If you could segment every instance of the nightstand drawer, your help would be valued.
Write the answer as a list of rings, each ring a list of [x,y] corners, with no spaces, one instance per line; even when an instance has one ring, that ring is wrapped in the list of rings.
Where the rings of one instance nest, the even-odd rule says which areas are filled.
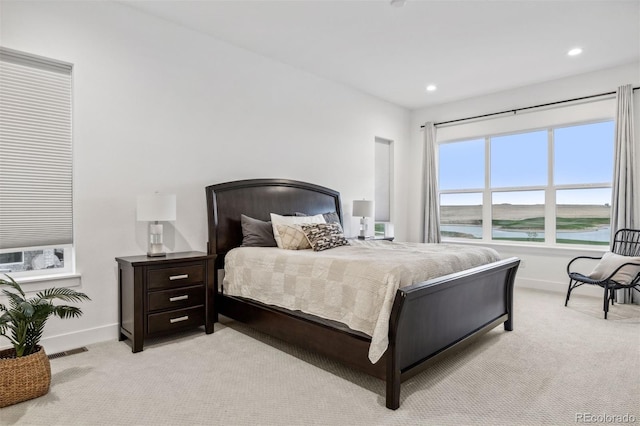
[[[166,332],[183,328],[199,326],[205,324],[205,314],[204,305],[191,308],[183,309],[148,315],[147,333],[151,334],[155,333]]]
[[[150,292],[148,294],[148,311],[155,311],[167,309],[178,309],[191,306],[204,305],[205,301],[205,291],[203,285],[195,285],[197,286],[186,287],[175,289]]]
[[[183,266],[169,268],[153,269],[148,272],[148,289],[153,289],[168,288],[186,286],[192,284],[199,284],[203,283],[204,277],[204,264],[199,264],[195,265]]]

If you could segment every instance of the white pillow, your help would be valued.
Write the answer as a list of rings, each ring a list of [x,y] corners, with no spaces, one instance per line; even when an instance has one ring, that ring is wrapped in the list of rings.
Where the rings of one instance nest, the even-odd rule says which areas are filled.
[[[615,270],[620,266],[626,263],[635,263],[640,264],[640,257],[624,256],[610,252],[606,252],[589,276],[594,279],[601,280],[606,278]],[[618,271],[611,279],[622,284],[627,284],[631,282],[640,271],[640,266],[628,265]]]
[[[314,216],[283,216],[271,213],[270,215],[275,239],[278,247],[282,249],[300,249],[311,248],[302,230],[299,225],[301,224],[322,223],[326,223],[322,213]],[[279,226],[288,226],[292,228],[291,233],[301,233],[300,238],[287,238],[287,244],[284,243],[278,229]],[[288,244],[292,241],[298,241],[301,243],[295,247]]]

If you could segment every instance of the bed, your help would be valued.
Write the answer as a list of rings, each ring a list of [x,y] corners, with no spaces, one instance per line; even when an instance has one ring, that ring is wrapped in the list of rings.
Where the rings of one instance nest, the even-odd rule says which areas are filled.
[[[485,333],[502,323],[507,331],[513,330],[513,285],[520,259],[508,258],[398,288],[391,303],[389,316],[386,349],[374,364],[369,357],[372,340],[369,334],[349,328],[345,324],[294,310],[290,310],[243,297],[230,295],[223,292],[221,273],[216,273],[214,321],[221,315],[242,322],[257,330],[332,358],[362,372],[384,380],[386,384],[386,408],[397,409],[400,405],[400,388],[402,382],[419,373],[441,358],[468,345]],[[340,193],[318,185],[286,179],[251,179],[211,185],[206,188],[208,215],[208,254],[216,254],[216,270],[224,271],[226,254],[241,245],[243,237],[240,221],[241,214],[267,222],[271,213],[290,215],[301,212],[311,215],[333,212],[342,220]]]

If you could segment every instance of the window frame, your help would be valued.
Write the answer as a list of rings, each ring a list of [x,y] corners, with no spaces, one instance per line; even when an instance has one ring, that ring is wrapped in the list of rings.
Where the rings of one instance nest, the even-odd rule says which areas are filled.
[[[5,60],[30,67],[50,70],[64,74],[68,73],[68,92],[65,92],[65,97],[68,93],[68,139],[69,165],[64,173],[68,174],[70,181],[68,189],[70,232],[70,241],[66,242],[61,241],[54,244],[37,244],[26,247],[8,247],[0,249],[0,253],[21,253],[23,265],[26,261],[25,251],[62,250],[63,265],[59,267],[16,271],[5,271],[8,265],[16,264],[19,262],[12,262],[0,264],[0,275],[8,274],[18,282],[34,282],[52,279],[64,279],[78,277],[75,267],[75,227],[74,212],[75,196],[74,183],[75,179],[74,130],[74,77],[74,68],[73,64],[63,61],[33,54],[0,46],[0,52]]]
[[[610,182],[559,184],[554,184],[554,166],[555,148],[554,133],[555,129],[610,122],[615,122],[611,116],[600,118],[515,131],[489,133],[483,136],[468,137],[437,141],[438,155],[437,153],[438,167],[441,168],[439,150],[442,145],[484,139],[484,187],[475,187],[452,189],[438,189],[438,200],[444,194],[482,193],[482,238],[476,239],[453,237],[443,237],[443,241],[505,245],[524,245],[532,247],[592,248],[601,248],[606,246],[597,244],[557,243],[556,215],[557,211],[556,192],[560,190],[593,189],[600,189],[605,188],[613,190],[613,176]],[[540,131],[547,131],[547,181],[545,185],[491,187],[491,138]],[[492,195],[496,192],[521,192],[523,191],[543,191],[545,200],[544,213],[544,242],[537,242],[498,240],[492,238],[493,222],[493,212]]]
[[[394,142],[393,140],[375,136],[374,141],[374,201],[376,210],[374,220],[375,225],[379,225],[377,229],[378,235],[382,232],[378,228],[382,227],[386,229],[388,225],[393,223],[394,177]],[[386,168],[378,167],[380,158],[377,158],[379,144],[387,148],[385,160]],[[380,198],[386,198],[384,205],[386,217],[379,216]],[[382,182],[388,191],[382,191],[378,184]],[[380,197],[380,192],[386,192],[386,197]]]

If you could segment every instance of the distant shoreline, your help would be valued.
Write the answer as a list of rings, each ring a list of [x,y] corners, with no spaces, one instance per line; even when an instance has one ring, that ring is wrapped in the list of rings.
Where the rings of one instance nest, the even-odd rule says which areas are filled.
[[[587,226],[582,228],[564,229],[557,229],[558,232],[574,233],[591,232],[595,232],[610,227],[610,224],[597,224],[599,225]],[[544,228],[530,228],[525,227],[517,228],[510,228],[502,226],[493,226],[494,229],[500,230],[506,232],[540,232],[544,230]],[[456,222],[445,222],[441,221],[441,225],[464,226],[474,226],[480,228],[483,226],[477,223],[467,223],[458,221]]]
[[[562,204],[556,206],[556,216],[558,219],[582,221],[601,221],[610,219],[610,207],[606,205],[566,205]],[[492,206],[492,219],[507,221],[530,220],[534,218],[543,218],[545,215],[545,205],[541,204],[531,205],[522,205],[500,204]],[[441,206],[441,223],[477,224],[482,221],[483,211],[483,207],[480,205],[458,205],[454,206]],[[595,227],[603,225],[602,223],[588,223],[585,225]]]

